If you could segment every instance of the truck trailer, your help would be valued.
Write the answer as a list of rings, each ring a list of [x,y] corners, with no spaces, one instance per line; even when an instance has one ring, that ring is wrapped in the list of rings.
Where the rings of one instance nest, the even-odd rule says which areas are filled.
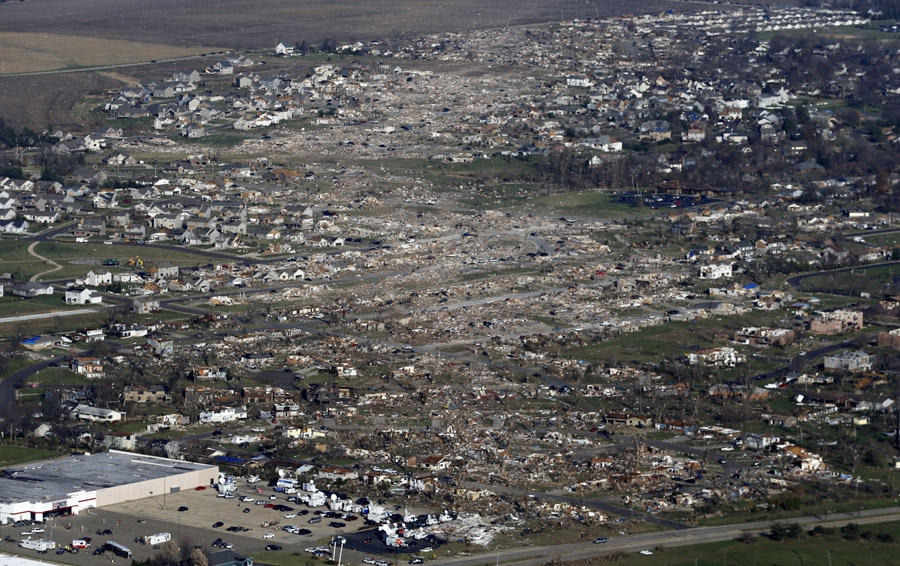
[[[167,542],[171,540],[171,535],[168,531],[143,537],[143,542],[146,544],[155,546]]]
[[[56,544],[53,540],[37,539],[32,539],[28,538],[20,541],[19,546],[26,549],[34,550],[40,552],[46,552],[56,548]]]

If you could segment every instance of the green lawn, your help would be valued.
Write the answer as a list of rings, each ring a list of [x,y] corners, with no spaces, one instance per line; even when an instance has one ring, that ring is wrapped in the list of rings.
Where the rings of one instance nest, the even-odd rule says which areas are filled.
[[[694,345],[703,348],[711,346],[708,333],[701,331],[697,323],[674,322],[644,329],[639,332],[621,334],[588,346],[560,350],[560,355],[571,358],[588,360],[593,364],[603,363],[658,362],[662,359],[674,359],[683,355],[688,351],[688,347]]]
[[[160,249],[153,247],[121,245],[106,245],[98,241],[83,243],[55,242],[51,241],[38,244],[34,251],[38,254],[62,265],[62,269],[48,274],[47,279],[61,279],[82,276],[92,269],[103,268],[102,263],[107,258],[118,259],[123,265],[119,268],[109,268],[112,272],[129,270],[126,264],[129,258],[142,258],[145,268],[154,262],[168,261],[181,266],[190,266],[208,262],[208,258],[193,253],[188,249],[175,247]],[[15,275],[21,279],[27,279],[33,275],[47,271],[54,267],[29,254],[27,249],[31,241],[3,240],[0,244],[0,270]]]
[[[26,447],[22,446],[0,445],[0,467],[13,466],[28,462],[61,456],[61,454],[57,452]]]
[[[887,233],[885,234],[874,234],[862,236],[866,243],[878,246],[893,246],[900,245],[900,234],[896,233]]]
[[[895,293],[893,281],[895,273],[900,276],[900,267],[895,266],[869,267],[862,266],[849,272],[831,273],[826,273],[807,278],[802,281],[802,287],[805,292],[813,293],[817,291],[832,291],[840,293],[847,293],[859,298],[860,293],[867,292],[873,296],[880,296],[886,293]],[[819,304],[818,308],[826,308],[826,305]]]
[[[64,296],[58,293],[51,295],[44,295],[29,299],[8,295],[0,298],[0,317],[14,316],[38,313],[47,313],[59,311],[68,311],[89,308],[98,309],[102,309],[104,305],[67,305],[64,301]]]
[[[608,218],[620,218],[624,216],[640,216],[655,213],[651,208],[638,208],[625,204],[614,202],[611,194],[595,191],[586,191],[545,196],[528,199],[528,206],[543,211],[552,210],[554,214]]]
[[[896,543],[883,543],[863,541],[852,542],[819,538],[776,542],[760,538],[750,543],[734,541],[655,550],[653,556],[630,555],[615,563],[629,566],[665,564],[671,566],[720,566],[724,564],[731,566],[775,565],[779,566],[802,565],[889,565],[900,564]],[[898,530],[887,525],[878,525],[877,530]],[[872,528],[867,526],[864,530]]]

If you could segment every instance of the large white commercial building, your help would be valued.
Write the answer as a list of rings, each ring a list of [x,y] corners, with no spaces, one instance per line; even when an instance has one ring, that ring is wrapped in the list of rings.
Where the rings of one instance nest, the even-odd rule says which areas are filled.
[[[54,516],[74,515],[86,509],[105,506],[213,484],[218,480],[218,467],[209,465],[118,451],[111,451],[88,455],[76,455],[64,458],[42,461],[4,469],[0,475],[0,523],[28,519],[41,521]]]

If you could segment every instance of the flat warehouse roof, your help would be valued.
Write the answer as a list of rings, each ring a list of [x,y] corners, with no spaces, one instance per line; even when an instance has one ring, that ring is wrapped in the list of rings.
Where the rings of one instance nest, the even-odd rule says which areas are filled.
[[[22,501],[40,501],[64,499],[68,494],[79,490],[94,491],[177,475],[200,470],[217,468],[209,465],[118,451],[111,451],[88,455],[79,455],[63,458],[36,462],[21,466],[5,468],[0,475],[0,504]]]
[[[36,560],[14,555],[0,554],[0,566],[47,566],[47,564],[55,564],[46,560]]]

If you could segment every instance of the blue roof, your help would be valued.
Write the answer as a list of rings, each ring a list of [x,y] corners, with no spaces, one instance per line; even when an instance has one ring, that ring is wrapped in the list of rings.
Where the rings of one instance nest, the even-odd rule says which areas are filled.
[[[749,283],[742,288],[747,289],[755,289],[759,287],[757,284],[753,283]]]

